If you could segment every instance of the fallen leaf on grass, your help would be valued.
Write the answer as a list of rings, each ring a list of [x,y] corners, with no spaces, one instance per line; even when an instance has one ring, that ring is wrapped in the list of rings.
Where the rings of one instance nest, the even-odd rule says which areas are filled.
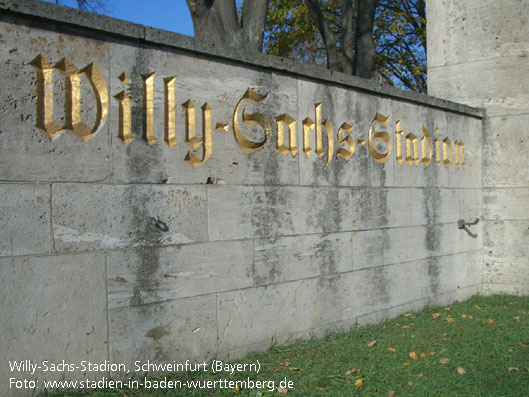
[[[408,384],[408,386],[412,387],[413,386],[413,382],[411,381],[409,381]]]
[[[363,379],[357,379],[354,384],[355,387],[361,387],[363,384]]]
[[[524,348],[527,348],[527,344],[523,343],[520,343],[519,345]]]
[[[388,393],[388,397],[394,397],[395,395],[395,391],[391,390],[389,390]]]
[[[514,372],[519,371],[519,368],[511,367],[510,367],[507,369],[511,372]]]
[[[393,353],[396,353],[396,349],[389,347],[391,348],[388,348],[389,351]]]
[[[281,371],[281,369],[279,368],[275,368],[274,367],[273,372],[277,373]]]
[[[403,316],[408,317],[409,317],[413,314],[411,313],[407,313]]]
[[[501,335],[505,332],[502,330],[500,330],[499,333]]]
[[[404,362],[403,365],[405,366],[409,366],[412,364],[409,362]]]
[[[421,353],[420,355],[421,359],[422,357],[423,359],[428,357],[428,354],[424,353]]]
[[[488,321],[489,324],[493,324],[494,322],[494,320],[489,318]]]
[[[442,316],[442,313],[433,313],[432,316],[432,318],[438,318]]]
[[[327,391],[328,389],[327,388],[317,387],[316,386],[316,390],[319,391]]]
[[[471,316],[467,316],[469,317],[467,318],[472,320],[473,318],[473,316],[469,315]]]
[[[301,368],[293,367],[292,367],[287,368],[291,371],[299,371],[300,369]]]
[[[481,310],[481,307],[477,305],[474,306],[474,307],[479,310]]]
[[[511,302],[508,304],[512,305],[516,305],[519,303],[516,301],[512,301],[514,302]]]
[[[464,368],[460,367],[459,368],[458,366],[457,371],[460,375],[462,375],[466,374],[466,372]]]
[[[445,309],[444,307],[444,310],[449,311],[452,309],[450,307],[446,307]]]
[[[468,317],[466,316],[468,315],[464,314],[463,313],[462,318],[466,319]]]
[[[508,309],[510,308],[506,305],[502,306],[505,308],[503,309]]]
[[[410,352],[409,355],[410,358],[416,361],[418,360],[418,357],[416,352]]]
[[[425,376],[424,375],[423,373],[419,373],[417,376],[418,379],[420,379]]]
[[[448,358],[442,358],[439,360],[440,364],[448,364],[450,363],[450,359]]]
[[[511,353],[515,351],[511,348],[510,349],[509,347],[508,352],[512,352]]]
[[[404,329],[407,329],[411,328],[407,325],[405,325],[400,328]]]
[[[278,387],[278,394],[285,394],[289,391],[287,389],[280,387]]]
[[[287,361],[284,362],[279,364],[282,366],[286,366],[287,367],[291,364]]]
[[[453,323],[454,321],[454,319],[450,317],[447,317],[445,320],[450,323]]]
[[[516,322],[520,323],[520,317],[519,316],[515,316],[514,319]]]
[[[357,367],[353,367],[351,370],[352,373],[360,373],[360,369],[356,368]]]
[[[372,347],[376,345],[377,341],[375,340],[371,342],[368,344],[368,347]]]

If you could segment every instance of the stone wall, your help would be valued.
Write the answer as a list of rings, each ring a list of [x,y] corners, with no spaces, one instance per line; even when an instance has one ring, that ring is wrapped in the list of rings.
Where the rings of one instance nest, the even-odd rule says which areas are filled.
[[[277,58],[212,48],[191,38],[35,1],[4,1],[0,1],[1,100],[0,167],[1,220],[0,239],[1,394],[8,393],[9,379],[78,379],[122,374],[86,373],[81,370],[30,374],[10,371],[9,360],[58,363],[109,362],[131,365],[136,360],[163,362],[236,357],[280,343],[381,320],[431,303],[444,304],[482,292],[482,223],[472,227],[476,239],[457,227],[457,220],[481,217],[482,111]]]
[[[483,159],[484,283],[484,293],[497,293],[528,294],[529,290],[529,172],[529,158],[526,153],[529,149],[529,44],[529,5],[528,1],[436,0],[427,3],[428,35],[428,86],[429,94],[474,106],[485,108],[487,116],[484,124]]]

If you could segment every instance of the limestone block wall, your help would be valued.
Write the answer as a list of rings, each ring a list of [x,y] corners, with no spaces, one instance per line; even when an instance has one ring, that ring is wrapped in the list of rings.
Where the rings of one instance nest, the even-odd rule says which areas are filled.
[[[528,58],[529,54],[529,5],[528,1],[437,0],[427,3],[428,35],[428,90],[431,95],[478,107],[484,107],[487,115],[484,125],[483,148],[483,168],[484,274],[484,293],[504,293],[525,294],[529,292],[529,159],[526,153],[529,149],[529,80],[527,76],[529,72]]]
[[[35,1],[4,1],[0,1],[1,100],[0,167],[0,299],[0,371],[2,395],[9,389],[9,378],[51,379],[119,376],[123,373],[74,371],[22,373],[10,370],[9,361],[22,360],[75,363],[107,361],[131,366],[137,360],[157,362],[233,358],[280,343],[381,320],[431,303],[444,304],[481,292],[483,234],[482,223],[472,228],[476,238],[457,228],[457,220],[482,217],[482,114],[480,110],[276,58],[211,48],[187,37]]]

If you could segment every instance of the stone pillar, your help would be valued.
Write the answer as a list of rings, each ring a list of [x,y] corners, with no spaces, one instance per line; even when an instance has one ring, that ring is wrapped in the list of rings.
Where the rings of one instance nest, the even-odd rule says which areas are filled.
[[[483,150],[483,209],[484,261],[483,290],[485,294],[502,293],[529,294],[529,75],[529,2],[525,0],[428,0],[427,4],[428,66],[428,89],[430,95],[473,106],[485,108],[487,116],[484,123]]]

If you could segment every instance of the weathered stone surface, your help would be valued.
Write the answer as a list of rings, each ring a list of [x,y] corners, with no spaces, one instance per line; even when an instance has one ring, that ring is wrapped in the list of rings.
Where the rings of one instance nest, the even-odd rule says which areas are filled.
[[[367,202],[368,197],[376,203],[377,197],[374,192],[347,188],[325,188],[262,186],[251,187],[241,186],[208,186],[208,192],[209,236],[210,240],[223,240],[264,237],[275,237],[302,234],[329,233],[344,231],[350,231],[359,226],[367,215],[366,209],[360,208],[360,203]],[[355,205],[349,203],[359,203]]]
[[[468,32],[467,25],[466,0],[437,0],[433,1],[428,1],[428,5],[426,8],[428,21],[436,21],[428,25],[427,43],[428,53],[428,68],[433,67],[442,66],[467,62],[468,58],[468,49],[467,38]],[[429,80],[428,89],[433,86]]]
[[[251,241],[236,241],[232,242],[196,244],[171,247],[156,247],[112,252],[107,255],[108,275],[109,309],[125,306],[161,302],[174,299],[200,295],[212,294],[218,292],[245,288],[253,286],[252,269],[253,247]]]
[[[527,219],[527,215],[529,194],[529,188],[496,188],[492,189],[483,189],[483,200],[484,208],[483,215],[486,220],[522,220]]]
[[[529,235],[527,231],[527,220],[510,220],[500,221],[485,221],[483,226],[485,235],[484,238],[484,283],[513,284],[522,284],[529,285],[527,266],[527,259],[529,256]]]
[[[484,130],[483,165],[483,183],[484,187],[527,187],[529,179],[529,158],[526,154],[529,147],[529,115],[523,114],[510,116],[506,115],[495,117],[488,117],[485,123]]]
[[[482,189],[460,189],[458,193],[459,193],[459,213],[460,218],[468,221],[472,221],[477,218],[481,218],[482,212]]]
[[[330,164],[325,168],[328,161],[328,141],[326,131],[322,126],[323,135],[324,153],[320,159],[315,152],[315,132],[311,131],[310,145],[312,152],[308,158],[303,151],[303,127],[298,128],[301,139],[298,139],[300,150],[299,158],[300,174],[300,181],[301,185],[348,186],[377,186],[381,187],[392,184],[393,168],[393,163],[389,160],[384,164],[377,163],[369,152],[367,143],[369,127],[377,112],[387,116],[391,114],[391,101],[386,99],[353,91],[331,86],[323,86],[300,78],[298,82],[298,107],[297,116],[298,120],[303,120],[308,116],[315,124],[316,120],[315,105],[321,103],[322,109],[321,122],[330,121],[332,125],[332,133],[335,146]],[[338,148],[343,148],[349,151],[347,144],[338,145],[337,137],[338,130],[344,122],[354,127],[350,135],[355,140],[355,151],[352,157],[347,161],[336,156]],[[383,153],[388,150],[383,144],[376,144],[377,149]],[[359,138],[366,141],[365,145],[361,146],[358,142]],[[377,126],[377,130],[384,127]]]
[[[0,332],[0,351],[3,358],[0,362],[0,395],[13,395],[16,391],[8,389],[8,378],[48,380],[92,378],[105,375],[78,371],[43,372],[42,368],[33,374],[9,371],[9,361],[30,360],[41,365],[44,360],[57,364],[64,362],[80,365],[82,360],[98,363],[108,360],[107,321],[105,274],[105,262],[103,255],[92,254],[36,257],[0,258],[0,315],[2,319],[2,332]],[[21,395],[27,395],[28,390],[21,390]]]
[[[519,76],[525,76],[529,71],[529,66],[525,57],[512,56],[500,58],[492,58],[470,63],[459,64],[442,67],[428,67],[429,91],[430,95],[452,100],[472,106],[480,106],[487,107],[487,116],[500,116],[506,114],[522,114],[526,112],[529,95],[529,82]],[[501,76],[501,85],[498,85],[498,76]]]
[[[207,212],[205,187],[195,186],[149,185],[100,185],[62,184],[53,186],[53,230],[55,249],[60,252],[147,246],[168,245],[207,241]],[[167,231],[162,230],[164,226],[157,227],[153,217],[162,221],[168,227]]]
[[[217,330],[216,299],[215,294],[167,301],[153,304],[114,308],[109,311],[110,361],[122,363],[133,370],[135,361],[159,363],[185,362],[186,360],[197,361],[209,360],[214,356],[217,349]]]
[[[254,259],[254,277],[255,285],[264,285],[271,284],[345,272],[353,270],[353,254],[352,233],[325,234],[305,235],[272,239],[257,239],[254,243],[255,248]]]
[[[0,56],[4,72],[0,76],[0,86],[11,88],[0,90],[0,118],[2,122],[0,137],[0,171],[2,181],[74,181],[85,182],[102,180],[110,175],[110,140],[108,122],[92,139],[85,143],[67,131],[52,141],[35,127],[37,119],[37,69],[29,64],[40,54],[53,65],[65,58],[80,70],[92,62],[96,64],[107,81],[109,66],[108,45],[105,41],[33,27],[29,28],[23,24],[14,24],[11,18],[4,18],[0,23],[3,43],[0,47]],[[92,89],[84,75],[81,80],[83,105],[82,120],[92,128],[95,118],[95,102]],[[60,125],[64,125],[64,79],[58,71],[54,69],[53,76],[56,101],[53,109],[55,122]]]
[[[0,256],[8,256],[34,254],[49,254],[51,250],[50,201],[50,186],[35,184],[0,184],[0,218],[2,222],[0,229]]]
[[[317,283],[316,279],[291,282],[265,287],[260,287],[218,294],[218,342],[219,352],[226,352],[240,347],[253,345],[262,342],[268,342],[270,346],[276,337],[283,337],[297,331],[309,330],[318,324],[317,300]]]
[[[529,43],[526,39],[529,35],[529,20],[527,12],[527,4],[523,1],[514,1],[507,4],[492,0],[471,0],[466,7],[468,51],[468,62],[496,57],[515,56],[529,56]]]
[[[429,255],[426,240],[426,235],[427,231],[425,227],[417,226],[412,227],[400,228],[392,228],[385,231],[384,248],[384,264],[394,264],[404,262],[408,262],[420,259],[425,258]]]
[[[381,266],[384,264],[385,245],[386,237],[386,231],[382,229],[376,229],[374,230],[370,230],[354,232],[352,240],[353,248],[353,270],[357,270]]]
[[[348,320],[352,320],[360,316],[421,299],[421,262],[410,262],[393,265],[361,270],[342,274],[326,278],[321,278],[318,283],[318,296],[320,319],[320,324],[328,324]]]
[[[423,277],[422,282],[423,290],[422,295],[426,297],[433,297],[439,294],[455,291],[468,286],[480,285],[482,281],[482,252],[478,250],[463,253],[438,257],[432,257],[425,260],[423,266]]]

